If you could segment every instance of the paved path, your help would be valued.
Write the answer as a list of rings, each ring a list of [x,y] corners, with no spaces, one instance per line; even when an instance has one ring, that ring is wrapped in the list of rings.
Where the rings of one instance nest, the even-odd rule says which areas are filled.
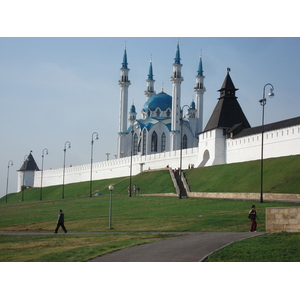
[[[88,261],[91,262],[196,262],[205,260],[211,253],[235,241],[264,234],[264,232],[202,232],[200,233],[192,233],[181,236],[168,239],[131,247],[113,252]]]
[[[265,232],[195,232],[191,233],[183,232],[160,232],[166,234],[177,234],[180,236],[145,244],[134,246],[113,252],[90,260],[87,262],[198,262],[204,260],[212,253],[235,241],[260,235],[265,234]],[[0,235],[54,235],[54,232],[33,232],[26,231],[22,232],[0,232]],[[131,232],[68,232],[67,235],[80,234],[128,234]],[[62,231],[57,234],[66,235]],[[158,234],[158,232],[150,232],[148,233]]]

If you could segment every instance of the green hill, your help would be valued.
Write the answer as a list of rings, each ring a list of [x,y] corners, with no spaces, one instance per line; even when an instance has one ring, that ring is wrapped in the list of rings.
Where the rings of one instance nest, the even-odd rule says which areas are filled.
[[[260,160],[247,162],[183,170],[191,191],[196,192],[260,192]],[[283,193],[300,194],[300,155],[277,158],[266,159],[264,162],[264,193]],[[168,169],[153,171],[146,171],[137,175],[132,177],[132,184],[139,186],[141,194],[165,193],[175,193],[175,189],[172,182]],[[129,177],[121,177],[117,178],[93,181],[93,193],[109,194],[108,187],[111,184],[115,185],[114,194],[119,195],[127,195],[127,188],[129,185]],[[82,182],[65,185],[65,198],[75,198],[88,197],[89,194],[90,182]],[[43,187],[43,199],[57,199],[61,198],[62,192],[62,185],[57,186],[47,187]],[[25,200],[39,200],[40,188],[32,188],[24,191],[24,196]],[[17,193],[8,195],[8,201],[14,201],[18,202],[21,198],[21,193]],[[5,197],[2,197],[0,201],[5,201]]]
[[[176,193],[168,169],[163,170],[151,171],[147,171],[132,177],[132,185],[136,184],[140,189],[140,194],[165,193]],[[114,187],[114,195],[127,195],[127,188],[130,183],[130,177],[119,177],[121,178],[116,178],[93,181],[93,195],[97,193],[105,195],[109,194],[108,186],[112,184]],[[66,184],[64,190],[65,198],[84,198],[89,196],[90,190],[90,182],[82,182],[78,183]],[[60,199],[62,196],[62,184],[57,186],[43,187],[43,200]],[[40,188],[32,188],[24,191],[24,201],[35,200],[40,200]],[[22,198],[21,192],[8,195],[8,202],[19,202]],[[0,202],[5,201],[5,196],[1,198]]]
[[[196,192],[251,192],[256,193],[260,191],[260,160],[238,163],[200,168],[186,170],[184,173],[191,190],[191,191]],[[300,194],[300,155],[295,156],[291,156],[276,158],[272,158],[264,160],[264,193],[283,193]]]

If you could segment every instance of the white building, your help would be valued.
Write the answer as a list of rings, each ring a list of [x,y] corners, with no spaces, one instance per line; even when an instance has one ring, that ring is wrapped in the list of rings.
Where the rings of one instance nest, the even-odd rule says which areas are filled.
[[[135,106],[133,103],[128,113],[128,100],[130,83],[126,47],[124,51],[122,66],[120,70],[120,81],[119,79],[120,91],[119,129],[118,138],[118,158],[126,157],[132,155],[146,155],[178,150],[181,146],[181,140],[183,149],[193,148],[198,146],[198,133],[202,131],[203,117],[203,94],[205,93],[202,60],[201,56],[196,79],[196,86],[194,90],[196,95],[196,104],[193,100],[190,105],[181,106],[181,84],[184,80],[181,73],[182,64],[181,63],[179,44],[177,46],[173,66],[173,72],[171,77],[172,87],[172,96],[165,93],[163,90],[157,94],[154,89],[154,79],[152,61],[150,61],[149,73],[146,82],[146,89],[144,93],[146,96],[146,101],[141,111],[141,118],[138,120]],[[183,117],[183,108],[187,107],[187,111],[186,118]]]
[[[202,61],[201,56],[196,77],[196,86],[194,90],[197,100],[188,105],[181,106],[181,85],[183,81],[181,70],[179,44],[177,44],[171,79],[172,85],[172,96],[161,91],[157,95],[154,89],[154,79],[152,61],[150,61],[149,73],[146,82],[146,101],[141,111],[141,118],[137,119],[135,105],[131,106],[128,114],[128,97],[130,84],[126,48],[124,52],[122,66],[120,70],[120,79],[118,83],[120,87],[120,99],[118,145],[118,154],[117,159],[95,163],[92,164],[93,180],[129,176],[132,161],[132,176],[146,170],[163,168],[167,166],[177,169],[180,165],[180,150],[182,146],[182,168],[186,169],[190,165],[201,167],[247,161],[260,159],[262,126],[252,128],[237,100],[235,87],[228,71],[220,90],[220,96],[208,122],[203,131],[203,96],[205,91]],[[270,124],[264,125],[264,158],[276,157],[300,154],[300,116]],[[18,192],[22,186],[33,187],[59,185],[63,183],[63,168],[43,171],[39,170],[31,153],[18,172]],[[90,180],[91,164],[65,168],[65,184]],[[187,106],[187,113],[185,118],[182,109]]]

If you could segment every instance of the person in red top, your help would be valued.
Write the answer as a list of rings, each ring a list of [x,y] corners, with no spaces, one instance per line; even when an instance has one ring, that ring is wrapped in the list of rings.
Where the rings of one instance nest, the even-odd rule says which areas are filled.
[[[256,232],[257,230],[257,225],[256,218],[258,219],[256,211],[256,209],[255,205],[252,205],[252,207],[250,211],[249,210],[249,214],[248,218],[249,217],[251,221],[250,230],[250,232]]]

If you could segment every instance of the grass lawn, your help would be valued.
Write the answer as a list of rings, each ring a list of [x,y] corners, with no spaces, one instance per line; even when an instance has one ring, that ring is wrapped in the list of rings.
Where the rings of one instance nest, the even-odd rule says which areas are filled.
[[[65,224],[68,232],[98,232],[99,234],[89,235],[76,235],[12,236],[0,235],[0,260],[7,261],[81,261],[123,247],[169,237],[162,232],[186,232],[225,231],[240,232],[249,230],[248,212],[252,204],[256,204],[259,218],[258,231],[265,231],[265,207],[296,206],[300,204],[281,202],[264,202],[240,200],[186,198],[168,197],[151,197],[146,194],[176,193],[168,169],[146,172],[133,176],[132,184],[136,184],[144,195],[128,198],[127,193],[129,177],[93,181],[93,194],[97,192],[105,195],[89,198],[89,182],[85,182],[65,185],[65,199],[61,199],[62,186],[43,187],[43,200],[39,201],[40,189],[36,188],[24,190],[24,201],[20,201],[21,193],[9,194],[7,204],[4,196],[0,200],[0,231],[19,231],[54,232],[58,212],[61,208],[65,214]],[[197,192],[258,192],[260,175],[259,161],[241,163],[185,170],[185,174],[191,190]],[[299,167],[300,155],[264,160],[264,191],[272,193],[300,193],[299,176]],[[258,237],[236,243],[243,249],[251,249],[250,245],[259,250],[268,245],[270,250],[277,243],[283,245],[292,245],[294,240],[297,246],[299,235],[287,234],[274,239],[270,244],[271,235]],[[108,231],[109,201],[108,187],[111,183],[115,186],[113,194],[113,228],[111,232],[124,232],[120,235],[110,234],[101,234]],[[279,250],[277,257],[287,257],[285,247],[277,245]],[[259,259],[257,254],[252,255],[246,254],[252,262]],[[288,258],[292,261],[300,261],[296,255]],[[230,259],[231,249],[226,256]],[[246,261],[244,256],[241,261]],[[155,232],[150,236],[149,232]]]
[[[295,206],[295,203],[265,202],[261,204],[256,201],[184,198],[139,196],[130,198],[126,196],[113,196],[113,231],[124,232],[160,232],[169,231],[173,232],[234,231],[249,231],[249,225],[248,212],[252,204],[256,203],[259,217],[258,226],[258,231],[265,231],[265,207]],[[0,231],[37,231],[52,232],[54,231],[59,208],[65,212],[65,224],[68,232],[101,232],[108,231],[109,201],[109,195],[89,198],[46,200],[41,201],[31,200],[15,203],[0,203]]]
[[[68,232],[99,232],[99,234],[87,235],[80,234],[76,235],[60,234],[56,235],[14,236],[0,235],[0,261],[85,261],[96,256],[129,246],[153,241],[158,239],[172,237],[168,235],[163,235],[163,232],[240,231],[249,231],[249,225],[248,212],[252,204],[256,204],[259,216],[258,231],[265,231],[265,208],[279,206],[295,206],[295,203],[265,202],[260,204],[256,201],[213,199],[198,199],[190,198],[138,196],[130,198],[126,196],[113,196],[113,228],[111,232],[124,232],[124,234],[101,234],[101,232],[108,232],[109,196],[99,196],[101,197],[48,200],[29,200],[22,202],[1,202],[0,207],[0,231],[23,231],[54,232],[58,212],[61,208],[65,213],[65,224]],[[158,234],[148,234],[153,232]]]
[[[275,233],[273,234],[265,235],[238,241],[210,255],[206,261],[211,262],[300,262],[300,233]]]
[[[136,245],[147,243],[166,238],[174,237],[172,235],[154,234],[100,234],[70,235],[66,234],[50,235],[28,235],[16,236],[0,235],[0,250],[1,262],[75,262],[86,261],[95,257],[114,251]]]

